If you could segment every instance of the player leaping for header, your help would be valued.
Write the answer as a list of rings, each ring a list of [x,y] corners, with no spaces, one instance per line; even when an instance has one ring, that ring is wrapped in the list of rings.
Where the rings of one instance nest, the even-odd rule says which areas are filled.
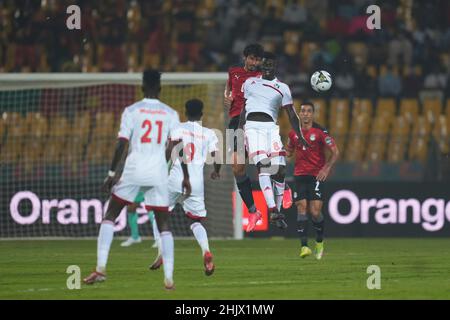
[[[279,133],[279,127],[276,123],[280,107],[286,110],[292,127],[302,140],[302,135],[299,124],[299,120],[293,106],[293,102],[289,86],[275,78],[276,64],[276,56],[272,53],[265,51],[261,66],[262,76],[249,78],[245,82],[242,89],[246,100],[244,109],[240,123],[241,128],[245,120],[244,130],[249,156],[257,166],[260,186],[269,209],[270,221],[281,228],[286,228],[287,224],[284,220],[284,215],[280,213],[285,187],[285,169],[286,163],[285,158],[286,154]],[[253,222],[255,224],[261,219],[261,215],[258,211]],[[275,199],[271,179],[273,179],[275,190]],[[308,147],[307,143],[303,138],[302,143]]]

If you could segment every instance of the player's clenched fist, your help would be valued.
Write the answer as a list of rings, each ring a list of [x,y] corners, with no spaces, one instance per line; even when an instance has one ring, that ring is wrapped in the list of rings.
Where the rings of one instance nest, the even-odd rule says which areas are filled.
[[[224,105],[226,108],[230,108],[232,103],[233,99],[231,95],[226,95],[225,93],[224,98]]]

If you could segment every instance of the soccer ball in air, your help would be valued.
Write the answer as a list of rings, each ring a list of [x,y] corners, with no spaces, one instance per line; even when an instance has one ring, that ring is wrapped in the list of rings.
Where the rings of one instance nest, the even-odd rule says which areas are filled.
[[[332,85],[332,80],[331,75],[327,71],[321,70],[322,71],[317,71],[311,76],[311,80],[310,80],[312,88],[317,92],[322,92],[326,91],[330,89]]]

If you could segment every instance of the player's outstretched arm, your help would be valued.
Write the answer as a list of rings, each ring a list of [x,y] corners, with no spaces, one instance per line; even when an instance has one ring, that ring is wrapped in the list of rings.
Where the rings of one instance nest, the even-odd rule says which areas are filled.
[[[124,163],[126,156],[125,152],[128,148],[128,140],[120,138],[117,142],[116,147],[108,175],[105,179],[103,183],[103,190],[108,193],[110,193],[112,188],[117,182],[120,179],[121,173],[118,167],[121,162]]]
[[[326,162],[324,166],[319,172],[316,178],[319,181],[325,181],[327,178],[332,168],[337,160],[339,155],[339,151],[337,146],[333,145],[328,147],[331,152],[331,153]]]
[[[295,111],[294,107],[291,103],[290,105],[283,106],[288,115],[289,120],[292,127],[296,133],[302,143],[305,147],[309,147],[308,143],[304,137],[302,131],[301,132],[300,122],[296,112]]]

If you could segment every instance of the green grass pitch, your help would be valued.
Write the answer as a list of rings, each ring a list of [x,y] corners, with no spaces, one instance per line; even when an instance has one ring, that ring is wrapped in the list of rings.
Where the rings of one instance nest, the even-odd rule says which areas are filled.
[[[450,278],[449,274],[450,258],[450,239],[326,239],[324,259],[317,262],[312,255],[304,259],[299,257],[299,240],[274,240],[251,239],[241,241],[225,240],[210,241],[210,246],[215,256],[216,272],[211,278],[204,275],[201,251],[194,240],[175,240],[175,291],[168,292],[163,289],[163,270],[149,271],[148,266],[154,259],[156,249],[151,248],[152,241],[148,240],[128,248],[120,248],[120,239],[113,242],[108,264],[108,278],[106,282],[90,286],[82,285],[80,290],[68,290],[65,283],[70,275],[65,272],[69,265],[78,265],[81,269],[81,277],[87,276],[96,264],[96,241],[91,240],[27,241],[0,241],[0,299],[219,299],[450,299]],[[368,290],[366,285],[369,275],[366,268],[371,265],[378,265],[381,269],[381,289]]]

